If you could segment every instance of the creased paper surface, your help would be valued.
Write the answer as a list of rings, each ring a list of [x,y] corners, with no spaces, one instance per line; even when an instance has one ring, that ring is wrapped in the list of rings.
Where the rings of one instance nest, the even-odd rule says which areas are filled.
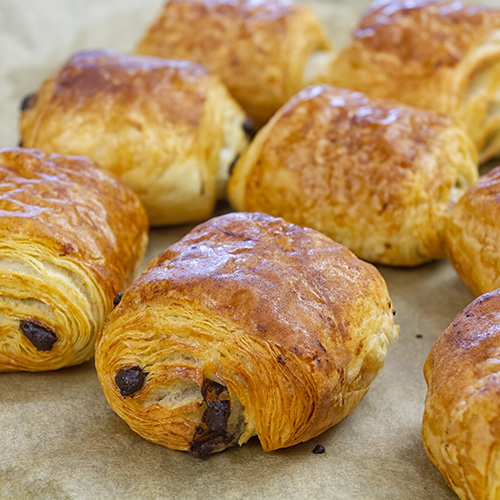
[[[335,499],[342,500],[431,499],[436,500],[457,498],[425,455],[420,435],[426,387],[422,372],[423,363],[433,343],[458,312],[475,297],[461,282],[448,262],[444,260],[411,270],[380,268],[387,281],[401,328],[399,341],[391,345],[384,370],[356,410],[340,424],[312,441],[291,448],[270,453],[263,452],[256,438],[242,448],[233,448],[203,461],[147,442],[132,432],[124,422],[111,411],[100,388],[92,361],[74,368],[41,374],[19,373],[0,374],[0,499],[7,499],[235,499]],[[37,89],[43,79],[76,50],[105,47],[130,52],[162,4],[164,0],[0,0],[0,147],[15,146],[18,141],[17,125],[19,104],[23,96]],[[336,48],[340,47],[368,4],[368,0],[310,1],[326,26]],[[166,230],[153,230],[145,262],[185,234],[193,226],[182,226]],[[315,455],[311,452],[317,443],[327,448],[324,455]],[[494,6],[498,0],[491,0],[487,4]]]

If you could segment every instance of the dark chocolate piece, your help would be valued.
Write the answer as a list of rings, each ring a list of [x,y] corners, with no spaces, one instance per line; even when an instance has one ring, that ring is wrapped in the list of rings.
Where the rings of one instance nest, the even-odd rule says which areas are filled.
[[[205,458],[222,444],[228,444],[233,440],[233,436],[227,432],[227,423],[230,413],[230,400],[226,387],[211,380],[206,380],[201,388],[202,395],[206,405],[206,409],[202,417],[202,424],[195,429],[195,434],[193,440],[189,443],[190,447],[190,453],[197,458]]]
[[[115,382],[119,389],[122,396],[128,396],[133,394],[141,389],[143,385],[146,378],[147,373],[137,366],[136,366],[120,370],[115,378]]]
[[[21,103],[20,107],[21,111],[26,111],[31,109],[36,105],[37,99],[37,93],[33,93],[26,96],[25,96]]]
[[[115,309],[119,304],[120,303],[122,298],[123,292],[120,292],[115,296],[113,300],[113,305]]]
[[[38,351],[50,351],[57,340],[57,337],[54,332],[45,327],[43,327],[37,323],[32,321],[20,321],[20,328],[23,333]]]
[[[325,453],[326,449],[325,451],[325,447],[319,444],[317,445],[316,445],[312,452],[315,454],[321,454]]]
[[[244,132],[249,137],[247,138],[252,139],[255,137],[256,133],[255,125],[253,120],[249,117],[247,117],[244,122],[242,127]]]

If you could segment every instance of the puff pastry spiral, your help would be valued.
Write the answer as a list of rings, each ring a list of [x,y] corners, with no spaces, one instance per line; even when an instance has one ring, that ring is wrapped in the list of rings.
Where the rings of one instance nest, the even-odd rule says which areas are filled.
[[[465,130],[452,119],[434,112],[371,99],[360,93],[321,85],[306,88],[291,99],[260,132],[236,165],[229,187],[229,198],[234,207],[242,211],[259,211],[282,217],[291,222],[316,229],[349,248],[360,258],[384,264],[410,266],[444,256],[444,222],[446,216],[465,189],[477,179],[476,150]]]
[[[350,44],[343,49],[331,67],[329,82],[334,85],[364,92],[373,97],[395,100],[411,105],[447,113],[464,121],[479,150],[482,162],[500,154],[500,10],[477,6],[466,5],[454,0],[441,1],[425,0],[376,0],[367,12],[354,32]]]
[[[83,362],[93,356],[96,335],[112,305],[114,296],[131,282],[144,252],[147,239],[147,218],[138,198],[128,187],[86,158],[44,153],[38,150],[0,149],[0,371],[19,370],[35,371],[55,369]]]
[[[500,288],[500,229],[499,225],[500,217],[500,167],[497,167],[481,178],[478,183],[470,187],[454,208],[446,224],[446,250],[448,257],[460,276],[477,296],[493,290]]]
[[[161,57],[191,60],[204,65],[220,76],[232,94],[259,127],[266,122],[278,108],[286,102],[288,98],[316,78],[326,75],[333,52],[329,41],[321,25],[309,7],[302,5],[294,5],[290,0],[169,0],[137,47],[137,53]]]
[[[359,260],[344,247],[313,230],[302,228],[264,214],[229,214],[204,223],[152,261],[137,281],[124,292],[121,302],[107,319],[98,339],[96,350],[96,368],[105,394],[112,408],[140,435],[153,442],[202,457],[237,443],[244,444],[253,434],[258,436],[264,450],[268,451],[296,444],[316,436],[344,418],[359,402],[382,367],[390,339],[395,335],[392,305],[383,279],[374,267]]]
[[[246,116],[217,77],[210,75],[205,68],[190,62],[127,55],[107,50],[77,53],[43,83],[39,91],[24,101],[20,124],[22,145],[64,154],[88,156],[127,182],[138,195],[145,207],[152,225],[183,223],[208,217],[213,210],[217,197],[224,194],[231,164],[248,142],[244,129]]]
[[[441,472],[448,483],[462,500],[497,500],[500,496],[500,373],[498,360],[500,351],[500,289],[477,298],[458,315],[434,345],[425,365],[424,372],[428,386],[423,423],[423,442],[428,455]]]

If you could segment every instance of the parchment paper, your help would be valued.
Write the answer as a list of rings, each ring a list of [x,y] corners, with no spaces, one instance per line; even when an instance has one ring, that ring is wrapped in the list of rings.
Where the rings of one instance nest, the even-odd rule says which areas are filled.
[[[413,269],[380,268],[388,283],[401,329],[399,341],[391,345],[385,367],[360,405],[348,418],[316,439],[289,449],[264,454],[256,437],[243,447],[231,449],[203,461],[150,443],[136,435],[109,407],[100,388],[92,361],[71,369],[35,374],[24,373],[0,374],[0,499],[220,499],[368,499],[457,499],[425,454],[420,435],[426,388],[421,369],[432,344],[457,313],[474,298],[446,260]],[[24,95],[36,89],[49,72],[78,49],[106,47],[129,52],[160,8],[162,0],[0,0],[0,147],[14,146],[18,142],[17,123],[19,102]],[[310,1],[326,25],[337,48],[344,43],[369,0]],[[153,230],[145,263],[193,227],[181,226],[172,229]],[[324,455],[313,455],[312,450],[317,443],[327,448]],[[491,6],[499,0],[489,0]]]

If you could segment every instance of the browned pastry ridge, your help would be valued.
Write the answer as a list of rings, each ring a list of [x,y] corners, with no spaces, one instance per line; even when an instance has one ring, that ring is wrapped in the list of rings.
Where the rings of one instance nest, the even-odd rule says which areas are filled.
[[[321,85],[306,88],[291,99],[258,134],[236,165],[229,186],[229,199],[237,210],[265,212],[297,224],[315,228],[349,248],[360,258],[389,265],[415,265],[444,256],[444,221],[455,203],[469,185],[477,180],[476,150],[465,130],[454,120],[438,113],[393,103],[371,99],[360,93]]]
[[[20,124],[22,145],[64,154],[88,156],[113,173],[121,177],[138,195],[145,207],[152,225],[174,224],[206,218],[213,210],[217,197],[224,195],[231,164],[248,142],[243,128],[246,116],[219,80],[200,65],[184,61],[169,61],[156,58],[125,55],[110,50],[83,52],[74,55],[45,81],[38,92],[24,101]]]
[[[428,455],[441,472],[448,483],[462,500],[498,500],[500,493],[500,367],[499,361],[500,345],[500,290],[495,290],[476,299],[457,316],[433,346],[425,365],[424,372],[428,386],[423,423],[423,442]]]
[[[302,5],[294,5],[288,0],[169,0],[137,47],[137,53],[161,57],[191,60],[204,65],[220,76],[234,97],[259,126],[264,124],[290,97],[319,75],[326,73],[333,54],[330,43],[322,27],[309,7]]]
[[[351,412],[368,390],[371,382],[382,368],[389,342],[396,334],[392,305],[384,280],[373,266],[357,259],[349,250],[316,231],[299,227],[268,215],[234,213],[213,219],[199,226],[152,261],[140,277],[124,293],[120,304],[107,319],[96,344],[96,368],[104,392],[113,410],[144,438],[173,449],[188,450],[197,457],[202,457],[257,435],[265,451],[291,446],[316,436],[338,422]]]
[[[395,100],[411,105],[447,113],[464,121],[479,150],[482,162],[500,153],[500,10],[477,6],[466,5],[454,0],[441,1],[415,0],[376,0],[366,13],[352,36],[351,42],[339,54],[332,66],[329,82],[334,85],[364,92],[373,97]]]
[[[500,287],[500,167],[497,167],[481,178],[477,184],[469,188],[454,208],[447,222],[446,229],[446,251],[450,260],[460,276],[477,296],[494,290]]]
[[[104,171],[88,158],[66,156],[16,148],[0,150],[0,371],[19,370],[35,371],[55,369],[83,362],[93,357],[96,334],[113,306],[113,297],[133,280],[147,243],[147,218],[139,199],[123,182]]]

